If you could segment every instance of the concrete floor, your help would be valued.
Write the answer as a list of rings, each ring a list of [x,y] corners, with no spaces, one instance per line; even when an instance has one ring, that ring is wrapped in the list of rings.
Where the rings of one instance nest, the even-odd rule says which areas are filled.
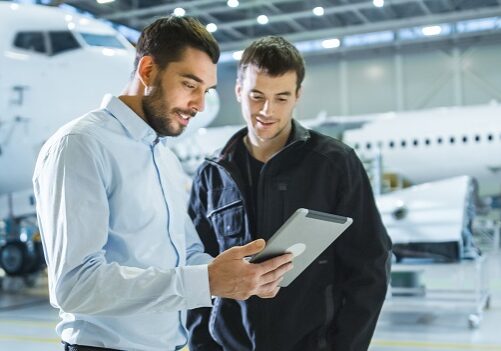
[[[501,351],[501,334],[499,327],[501,323],[501,252],[488,254],[485,265],[491,298],[490,308],[483,313],[483,319],[477,329],[469,329],[468,316],[475,310],[475,304],[461,299],[475,297],[472,293],[460,296],[453,292],[457,289],[469,289],[473,287],[474,278],[479,275],[470,270],[475,265],[432,265],[423,267],[419,265],[410,268],[423,269],[422,282],[427,288],[426,298],[415,297],[389,298],[385,304],[369,351],[412,351],[435,350],[447,351],[458,350],[492,351],[497,350]],[[54,328],[58,320],[58,313],[49,305],[46,290],[46,282],[41,278],[39,282],[34,288],[25,289],[17,293],[0,292],[0,350],[33,351],[47,351],[62,350]],[[448,289],[452,292],[440,295],[431,293],[435,289]]]

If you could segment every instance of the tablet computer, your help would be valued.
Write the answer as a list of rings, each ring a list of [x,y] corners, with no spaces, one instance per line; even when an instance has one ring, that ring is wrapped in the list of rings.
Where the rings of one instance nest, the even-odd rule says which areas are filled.
[[[264,250],[254,256],[250,260],[251,263],[258,263],[283,254],[289,252],[294,255],[293,264],[294,268],[285,274],[283,279],[278,286],[286,287],[305,269],[332,243],[352,224],[353,220],[350,218],[312,210],[301,208],[294,212],[292,216],[282,225],[268,241]]]

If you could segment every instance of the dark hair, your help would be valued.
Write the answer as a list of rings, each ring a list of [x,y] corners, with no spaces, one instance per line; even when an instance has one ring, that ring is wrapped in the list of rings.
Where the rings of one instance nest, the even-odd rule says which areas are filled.
[[[272,76],[279,76],[291,71],[295,71],[297,76],[296,87],[296,91],[300,88],[305,75],[305,65],[304,60],[295,46],[281,36],[267,36],[256,40],[249,45],[244,51],[238,66],[237,79],[241,82],[244,73],[247,67],[252,64],[266,71],[266,73]]]
[[[198,20],[192,17],[187,16],[180,17],[172,15],[157,19],[143,30],[138,41],[136,48],[136,56],[134,64],[134,73],[137,69],[138,63],[143,56],[152,56],[155,63],[156,63],[162,71],[170,62],[174,62],[179,60],[187,47],[191,47],[203,51],[211,58],[212,62],[216,64],[219,61],[220,51],[218,44],[214,38]]]

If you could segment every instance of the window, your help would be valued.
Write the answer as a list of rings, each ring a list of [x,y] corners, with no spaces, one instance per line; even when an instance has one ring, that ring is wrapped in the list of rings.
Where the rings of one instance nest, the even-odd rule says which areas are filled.
[[[416,139],[413,140],[413,144],[416,148],[419,144],[419,141]]]
[[[425,141],[425,145],[429,146],[431,142],[429,138],[426,138]]]
[[[440,137],[437,138],[437,143],[440,144],[442,144],[443,139]]]
[[[394,142],[392,141],[389,142],[389,147],[392,148],[394,147]]]
[[[19,32],[16,36],[14,42],[15,47],[23,49],[34,52],[46,54],[47,53],[47,49],[45,44],[45,40],[42,32]]]
[[[493,141],[493,135],[492,134],[488,134],[487,139],[489,142],[492,141]]]
[[[401,145],[404,149],[405,148],[407,143],[405,142],[407,141],[403,140],[401,141]]]
[[[462,139],[463,143],[467,143],[468,141],[468,137],[467,136],[463,136]]]
[[[455,142],[455,137],[452,136],[449,138],[450,144],[454,144]]]
[[[91,46],[97,46],[102,47],[115,48],[124,49],[124,46],[115,35],[110,35],[95,34],[87,33],[80,33],[80,34],[87,44]]]
[[[76,49],[80,47],[79,43],[77,41],[73,35],[70,31],[53,31],[48,33],[49,35],[51,46],[52,55],[60,54],[60,53]]]
[[[475,141],[478,142],[480,142],[481,139],[479,135],[476,135],[475,137]]]
[[[372,146],[370,142],[366,143],[366,149],[370,150]]]

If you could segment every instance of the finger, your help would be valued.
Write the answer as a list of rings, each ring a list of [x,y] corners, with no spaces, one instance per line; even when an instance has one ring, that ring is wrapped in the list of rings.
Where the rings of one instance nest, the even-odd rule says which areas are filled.
[[[266,245],[266,244],[265,240],[261,239],[257,239],[243,246],[236,246],[226,251],[231,255],[231,257],[239,259],[256,254],[263,250]]]
[[[289,262],[281,266],[276,269],[265,274],[260,277],[260,281],[264,286],[264,284],[268,284],[275,281],[279,279],[282,279],[284,274],[291,270],[293,268],[293,264]]]
[[[265,261],[258,264],[256,265],[259,265],[261,270],[262,270],[262,274],[265,274],[274,270],[283,265],[291,262],[294,256],[290,253],[286,253],[288,254],[281,255]]]
[[[277,285],[283,280],[283,276],[277,280],[270,283],[264,285],[260,288],[260,292],[257,295],[262,298],[271,298],[275,297],[278,293],[281,287]]]

